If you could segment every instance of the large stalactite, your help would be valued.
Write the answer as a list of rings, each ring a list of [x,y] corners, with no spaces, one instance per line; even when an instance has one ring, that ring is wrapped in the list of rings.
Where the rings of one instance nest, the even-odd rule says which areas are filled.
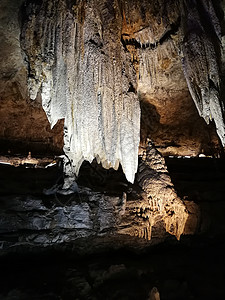
[[[86,160],[91,162],[94,158],[106,168],[112,167],[117,169],[120,162],[128,180],[133,183],[137,167],[140,124],[140,108],[136,93],[136,74],[131,62],[130,55],[124,49],[120,41],[120,33],[122,20],[120,8],[115,2],[109,3],[105,1],[89,1],[87,5],[84,0],[73,6],[68,7],[65,1],[44,1],[40,5],[26,4],[26,13],[28,17],[23,28],[22,39],[22,44],[28,60],[29,76],[28,84],[31,98],[35,99],[41,87],[42,104],[52,126],[61,118],[65,118],[64,135],[64,150],[69,161],[66,168],[67,175],[72,172],[77,175],[82,162]],[[68,164],[72,166],[71,170]]]
[[[220,69],[221,65],[220,57],[221,47],[221,28],[220,23],[215,11],[214,1],[208,0],[194,1],[196,0],[183,0],[181,5],[182,23],[182,31],[181,52],[183,56],[182,60],[184,73],[190,92],[198,110],[200,116],[202,116],[208,124],[210,120],[214,119],[216,126],[217,132],[224,147],[225,144],[224,104],[221,100],[220,87],[221,89],[221,79],[220,81],[221,71]]]

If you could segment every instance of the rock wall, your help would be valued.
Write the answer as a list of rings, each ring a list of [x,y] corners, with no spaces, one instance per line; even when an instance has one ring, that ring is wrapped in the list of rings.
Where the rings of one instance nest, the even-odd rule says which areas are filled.
[[[179,239],[182,234],[194,234],[198,229],[200,215],[198,206],[190,201],[183,202],[177,195],[172,184],[164,159],[150,142],[146,147],[147,151],[143,153],[139,166],[137,181],[132,185],[127,182],[123,173],[118,171],[110,172],[102,168],[105,172],[101,176],[101,169],[92,170],[96,176],[90,176],[91,169],[82,170],[84,179],[78,177],[79,191],[70,195],[63,195],[56,189],[51,195],[43,195],[43,187],[47,187],[60,180],[57,176],[57,168],[46,168],[37,170],[33,169],[15,168],[7,166],[1,167],[4,172],[4,176],[0,177],[1,189],[0,206],[2,213],[0,220],[0,244],[3,252],[22,247],[27,248],[45,247],[57,245],[62,246],[65,241],[69,245],[74,242],[84,244],[89,239],[96,240],[102,236],[110,246],[116,240],[122,245],[129,244],[133,247],[147,245],[153,237],[160,241],[170,234]],[[93,189],[81,185],[88,179],[93,178],[95,182]],[[97,176],[101,177],[97,184]]]
[[[0,78],[0,134],[1,152],[5,154],[9,152],[14,154],[23,153],[28,154],[29,150],[33,153],[45,155],[55,153],[62,153],[63,141],[63,122],[59,123],[52,131],[50,125],[42,108],[40,96],[35,102],[31,100],[28,95],[27,84],[27,69],[23,59],[23,53],[20,46],[20,10],[21,6],[24,1],[11,1],[10,2],[2,0],[0,4],[0,64],[1,71]]]

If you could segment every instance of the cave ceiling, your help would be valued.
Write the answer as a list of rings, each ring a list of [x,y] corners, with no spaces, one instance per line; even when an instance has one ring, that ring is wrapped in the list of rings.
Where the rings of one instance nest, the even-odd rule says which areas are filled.
[[[138,135],[138,103],[140,103],[141,118],[140,127],[140,145],[144,145],[146,138],[151,138],[160,151],[166,155],[188,155],[195,156],[199,154],[214,155],[221,151],[221,146],[224,142],[223,104],[224,78],[224,38],[223,15],[224,1],[142,1],[22,1],[10,1],[2,0],[0,4],[0,35],[1,39],[0,48],[0,118],[1,122],[0,137],[3,151],[17,151],[22,140],[25,152],[61,152],[66,140],[63,136],[64,119],[70,98],[66,97],[67,105],[62,106],[61,100],[72,89],[73,97],[79,97],[82,93],[81,102],[90,99],[83,104],[91,114],[77,121],[77,126],[83,122],[90,128],[100,126],[98,122],[93,126],[93,118],[99,113],[98,100],[100,93],[105,101],[105,107],[111,107],[114,100],[121,114],[115,121],[112,131],[109,125],[103,136],[109,137],[103,150],[100,137],[97,150],[92,144],[92,151],[84,155],[82,147],[79,151],[78,165],[82,163],[82,159],[92,160],[97,151],[99,161],[116,167],[129,154],[129,159],[136,157],[139,142]],[[136,116],[131,123],[124,141],[119,140],[126,117],[128,121]],[[76,43],[77,47],[75,64],[70,42],[73,37],[77,38]],[[71,122],[67,117],[65,121],[69,139],[73,135],[73,143],[77,144],[70,127]],[[119,107],[122,95],[129,107],[127,111]],[[49,39],[55,35],[58,39],[52,52]],[[108,114],[109,110],[102,108],[107,120],[115,118]],[[87,139],[85,131],[77,138],[84,140],[83,148]],[[131,166],[124,162],[124,168],[133,169],[132,174],[138,162]],[[128,141],[133,147],[120,151]],[[106,154],[112,150],[112,140],[115,148],[108,158]],[[58,34],[50,30],[58,30]],[[82,79],[86,88],[82,87]],[[54,126],[51,130],[49,122]],[[69,146],[65,144],[64,151]],[[57,74],[66,74],[64,77]]]

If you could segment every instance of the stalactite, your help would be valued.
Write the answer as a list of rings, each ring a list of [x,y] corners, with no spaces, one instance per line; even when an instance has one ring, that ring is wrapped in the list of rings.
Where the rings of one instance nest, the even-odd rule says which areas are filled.
[[[141,2],[137,0],[130,2],[122,1],[122,8],[124,12],[123,17],[124,15],[122,34],[123,43],[135,58],[134,61],[136,64],[136,70],[138,74],[138,90],[143,93],[154,94],[152,93],[158,94],[158,90],[170,86],[173,81],[171,74],[174,75],[173,68],[177,63],[174,58],[178,56],[177,43],[175,36],[180,28],[180,14],[178,1],[161,1],[153,2],[145,0]]]
[[[27,18],[24,22],[21,39],[21,43],[28,62],[29,75],[28,84],[31,98],[35,99],[39,89],[41,89],[43,107],[53,128],[58,119],[65,118],[64,141],[64,150],[67,157],[67,173],[77,175],[83,160],[91,161],[95,158],[106,168],[112,167],[116,169],[121,164],[128,181],[133,182],[137,167],[140,124],[140,112],[139,103],[135,92],[136,88],[136,75],[129,54],[125,52],[120,40],[120,32],[122,19],[117,1],[108,1],[92,0],[87,3],[80,1],[72,7],[68,7],[67,1],[61,0],[50,1],[44,0],[38,6],[27,0],[25,7]]]
[[[143,49],[144,48],[139,49],[139,74],[138,89],[141,93],[145,92],[150,95],[155,95],[156,97],[160,94],[161,96],[164,92],[164,87],[167,86],[167,94],[171,90],[175,91],[183,88],[183,84],[179,88],[175,82],[176,82],[173,77],[177,79],[183,72],[176,72],[177,63],[181,63],[177,60],[173,58],[177,56],[178,51],[176,43],[171,39],[170,39],[160,45],[153,49],[149,48]]]
[[[203,0],[199,1],[191,0],[184,0],[181,4],[183,37],[181,48],[183,57],[182,59],[184,74],[192,97],[195,103],[199,113],[205,120],[208,124],[209,120],[214,119],[216,125],[217,131],[223,145],[225,145],[225,134],[224,111],[224,106],[220,99],[220,58],[221,36],[221,31],[220,24],[215,12],[212,0]]]

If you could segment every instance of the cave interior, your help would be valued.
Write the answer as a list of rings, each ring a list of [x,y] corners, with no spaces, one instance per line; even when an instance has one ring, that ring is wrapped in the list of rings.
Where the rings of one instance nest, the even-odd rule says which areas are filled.
[[[225,299],[225,220],[225,154],[225,0],[110,0],[0,0],[0,210],[0,249],[1,277],[0,300],[53,299],[123,299],[174,300]]]

